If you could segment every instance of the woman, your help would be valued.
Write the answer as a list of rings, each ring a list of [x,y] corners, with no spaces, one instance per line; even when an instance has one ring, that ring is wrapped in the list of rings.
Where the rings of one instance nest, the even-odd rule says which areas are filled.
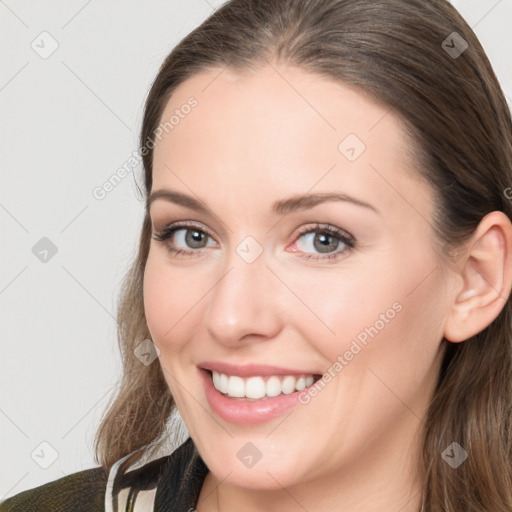
[[[179,43],[162,65],[147,99],[141,135],[141,153],[144,159],[146,210],[137,258],[125,282],[119,316],[124,375],[122,387],[99,428],[96,447],[99,466],[22,493],[4,502],[0,510],[220,510],[490,512],[512,512],[511,427],[511,365],[512,207],[506,191],[512,185],[512,125],[504,96],[482,47],[460,15],[445,0],[307,0],[231,0]],[[171,453],[165,451],[170,415],[176,408],[191,436]]]

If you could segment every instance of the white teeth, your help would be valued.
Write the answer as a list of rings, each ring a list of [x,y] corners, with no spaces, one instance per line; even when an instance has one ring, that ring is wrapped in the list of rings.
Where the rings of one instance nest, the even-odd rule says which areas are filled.
[[[296,379],[294,376],[286,376],[281,384],[282,390],[284,394],[290,394],[294,392],[295,391]]]
[[[265,383],[262,378],[256,377],[252,377],[246,380],[245,387],[245,396],[253,399],[262,398],[266,393],[266,387]]]
[[[238,376],[230,376],[214,371],[212,373],[214,387],[222,393],[232,397],[255,399],[259,399],[266,396],[270,397],[274,397],[280,394],[290,394],[296,391],[300,391],[313,384],[315,378],[311,375],[297,376],[286,376],[283,378],[276,376],[271,376],[266,378],[260,377],[252,377],[245,379]]]
[[[280,379],[276,376],[272,376],[267,380],[266,385],[266,395],[270,397],[273,397],[278,395],[282,392]]]
[[[242,397],[246,396],[245,393],[245,385],[244,381],[241,377],[235,376],[230,376],[228,383],[228,395],[235,397]]]
[[[220,374],[217,372],[213,372],[213,380],[214,386],[215,388],[223,393],[227,393],[228,387],[228,377],[224,374]]]
[[[223,393],[227,393],[228,388],[228,384],[229,380],[228,376],[224,374],[220,374],[220,380],[218,389]]]
[[[304,377],[300,377],[298,380],[297,378],[296,389],[300,391],[306,387],[306,381]]]

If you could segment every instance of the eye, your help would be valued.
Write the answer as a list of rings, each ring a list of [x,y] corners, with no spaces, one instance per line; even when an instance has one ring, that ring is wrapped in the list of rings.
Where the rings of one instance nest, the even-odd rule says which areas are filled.
[[[355,247],[355,238],[347,232],[334,226],[317,224],[316,226],[303,229],[299,233],[294,246],[298,245],[300,249],[291,249],[295,252],[300,252],[299,256],[307,260],[311,259],[319,261],[337,259]],[[318,251],[319,255],[308,253],[308,251]]]
[[[163,242],[168,250],[175,256],[186,255],[186,256],[199,255],[202,251],[200,250],[209,246],[207,242],[211,236],[204,230],[193,224],[187,223],[180,223],[165,228],[160,232],[155,234],[153,238],[158,241]],[[218,245],[214,241],[210,246]]]
[[[294,246],[298,245],[300,249],[292,248],[292,252],[297,252],[299,256],[307,260],[311,259],[320,261],[337,259],[355,247],[355,238],[347,232],[334,226],[317,224],[312,227],[302,229],[297,236]],[[205,248],[218,245],[204,228],[188,223],[179,223],[164,228],[158,233],[154,234],[153,238],[158,241],[164,243],[168,251],[175,257],[182,256],[200,256]],[[308,251],[318,251],[319,255],[308,253]],[[208,243],[209,238],[213,243]]]

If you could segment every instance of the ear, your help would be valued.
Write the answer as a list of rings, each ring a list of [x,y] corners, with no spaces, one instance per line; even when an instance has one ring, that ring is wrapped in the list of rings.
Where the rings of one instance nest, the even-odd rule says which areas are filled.
[[[494,321],[503,308],[511,292],[512,268],[512,225],[509,219],[503,212],[494,211],[484,216],[467,245],[467,249],[458,264],[459,283],[455,289],[453,301],[445,323],[444,337],[450,342],[460,342],[466,340],[482,331]]]

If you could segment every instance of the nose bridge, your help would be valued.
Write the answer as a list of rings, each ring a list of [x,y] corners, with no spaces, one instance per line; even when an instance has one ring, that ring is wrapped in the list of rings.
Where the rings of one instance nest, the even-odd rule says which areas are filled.
[[[237,246],[231,249],[225,260],[222,274],[209,295],[208,306],[203,318],[210,335],[222,343],[229,344],[235,344],[244,337],[251,334],[270,337],[274,336],[279,328],[279,308],[277,307],[275,294],[270,291],[274,288],[271,282],[273,276],[266,266],[267,260],[261,246],[256,244],[254,239],[247,237]]]

